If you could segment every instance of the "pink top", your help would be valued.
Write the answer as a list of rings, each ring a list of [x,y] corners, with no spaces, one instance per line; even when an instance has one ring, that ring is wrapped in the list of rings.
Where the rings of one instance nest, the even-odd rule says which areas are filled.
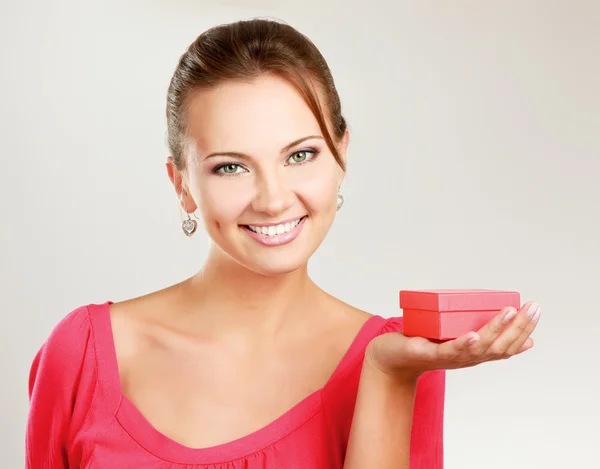
[[[365,348],[371,339],[379,334],[402,330],[402,318],[371,317],[362,328],[325,386],[308,396],[276,420],[251,434],[225,444],[199,449],[185,447],[157,431],[122,393],[111,326],[108,302],[78,307],[58,323],[34,359],[31,369],[29,388],[31,406],[27,424],[26,443],[26,468],[31,469],[175,469],[248,469],[269,468],[342,469],[349,434]],[[445,371],[426,373],[419,381],[415,406],[411,446],[411,469],[443,469],[443,418],[445,391]]]

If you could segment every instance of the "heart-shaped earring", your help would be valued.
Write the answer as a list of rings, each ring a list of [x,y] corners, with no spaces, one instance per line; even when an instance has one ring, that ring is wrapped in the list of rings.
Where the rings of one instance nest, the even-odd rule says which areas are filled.
[[[339,211],[342,207],[344,203],[344,198],[340,192],[338,192],[337,199],[337,210]]]
[[[188,219],[183,221],[182,224],[182,229],[185,234],[189,237],[193,235],[195,232],[197,228],[197,222],[194,220],[192,220],[189,213],[187,213],[188,217]]]

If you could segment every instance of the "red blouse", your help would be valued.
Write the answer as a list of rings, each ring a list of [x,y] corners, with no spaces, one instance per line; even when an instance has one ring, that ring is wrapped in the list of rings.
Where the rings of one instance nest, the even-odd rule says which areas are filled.
[[[402,318],[371,317],[361,329],[330,379],[324,387],[308,396],[283,415],[264,427],[242,438],[216,446],[198,449],[186,447],[158,432],[122,393],[120,383],[109,312],[110,301],[103,304],[90,304],[77,308],[58,323],[37,354],[32,364],[29,384],[30,406],[26,436],[26,468],[31,469],[109,469],[252,469],[265,468],[342,469],[348,440],[365,348],[371,339],[379,334],[402,330]],[[445,371],[435,371],[423,375],[418,384],[411,441],[411,469],[443,469],[443,418],[445,391]]]

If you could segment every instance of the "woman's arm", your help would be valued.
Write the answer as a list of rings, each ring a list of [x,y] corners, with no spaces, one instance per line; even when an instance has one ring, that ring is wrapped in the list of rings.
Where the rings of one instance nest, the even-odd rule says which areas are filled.
[[[344,469],[408,469],[413,462],[411,451],[416,448],[427,457],[422,461],[415,458],[413,469],[441,467],[440,446],[430,446],[424,440],[435,440],[439,434],[439,419],[435,419],[429,429],[424,420],[413,432],[413,412],[424,403],[418,392],[418,384],[426,376],[436,377],[441,370],[467,368],[491,361],[506,359],[532,349],[533,342],[530,337],[539,319],[537,304],[526,303],[518,312],[511,307],[505,308],[477,332],[472,332],[455,339],[438,343],[419,337],[407,337],[398,332],[382,334],[371,341],[365,355],[348,445]],[[433,389],[433,393],[428,392],[427,400],[432,402],[442,396]],[[423,461],[437,461],[434,465]],[[439,409],[432,413],[439,414]]]
[[[345,461],[343,469],[409,469],[410,461],[410,446],[414,406],[418,381],[416,376],[393,376],[383,372],[370,360],[367,353],[363,364]]]
[[[86,309],[80,308],[71,313],[56,326],[35,356],[30,369],[29,384],[30,407],[26,425],[26,469],[68,469],[68,435],[75,410],[85,414],[91,399],[90,387],[85,384],[95,377],[95,370],[85,365],[84,358],[87,347],[90,346],[90,329]],[[82,394],[87,398],[81,399]]]

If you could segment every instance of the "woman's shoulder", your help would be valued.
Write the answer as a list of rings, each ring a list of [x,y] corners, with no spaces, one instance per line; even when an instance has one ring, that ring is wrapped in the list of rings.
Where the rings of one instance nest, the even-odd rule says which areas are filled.
[[[91,317],[95,313],[97,317],[102,311],[106,311],[110,301],[98,304],[94,303],[82,304],[73,308],[59,319],[47,335],[39,347],[34,358],[32,373],[41,365],[49,366],[53,364],[63,369],[71,365],[76,366],[83,358],[87,351],[93,344],[94,337],[93,330],[93,322],[96,318]]]
[[[38,402],[50,399],[62,399],[68,396],[83,392],[87,389],[93,390],[96,375],[96,356],[95,341],[96,335],[93,330],[94,314],[98,316],[107,311],[108,302],[101,304],[83,304],[72,309],[56,323],[39,347],[32,360],[29,372],[29,395],[32,401]]]
[[[334,375],[343,374],[341,370],[357,370],[362,362],[365,351],[370,341],[380,335],[390,332],[398,332],[402,331],[403,319],[396,316],[388,317],[361,309],[337,299],[333,299],[335,303],[331,303],[331,308],[337,311],[336,317],[333,326],[341,344],[341,349],[345,350],[339,367]]]
[[[85,304],[73,308],[66,314],[59,318],[46,337],[38,351],[38,355],[42,352],[46,354],[50,353],[60,355],[64,358],[72,354],[73,346],[84,343],[88,341],[91,328],[89,310],[91,305]]]
[[[379,332],[380,334],[392,332],[403,332],[403,316],[391,316],[384,319],[381,328]]]
[[[359,324],[359,334],[365,335],[372,335],[372,338],[383,333],[394,332],[401,332],[403,329],[403,317],[398,315],[383,315],[376,312],[370,312],[356,307],[350,304],[337,300],[339,305],[344,313],[344,317],[348,318],[346,322]]]

